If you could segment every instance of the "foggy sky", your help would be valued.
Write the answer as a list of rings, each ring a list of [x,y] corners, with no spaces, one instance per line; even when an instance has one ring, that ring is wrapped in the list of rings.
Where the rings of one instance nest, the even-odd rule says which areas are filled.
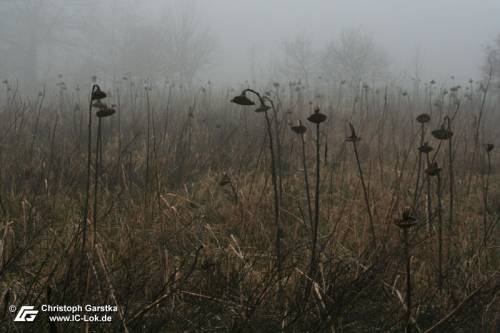
[[[250,79],[251,50],[253,45],[255,50],[258,70],[266,72],[279,52],[278,44],[284,39],[294,37],[298,34],[309,36],[318,48],[334,38],[344,29],[360,28],[372,34],[374,39],[386,50],[390,58],[393,72],[397,75],[406,72],[409,77],[414,75],[418,57],[419,61],[421,78],[433,78],[444,81],[454,74],[459,81],[479,76],[484,47],[500,32],[500,0],[423,0],[419,1],[395,0],[258,0],[251,1],[232,0],[200,0],[198,4],[203,24],[207,25],[218,40],[218,47],[210,73],[219,80],[232,82]]]

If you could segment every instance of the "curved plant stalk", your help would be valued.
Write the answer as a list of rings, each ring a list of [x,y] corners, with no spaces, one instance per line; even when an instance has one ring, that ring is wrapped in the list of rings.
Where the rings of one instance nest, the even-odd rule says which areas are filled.
[[[81,260],[83,261],[85,257],[85,253],[87,237],[87,223],[89,210],[90,190],[91,168],[92,142],[92,106],[94,93],[99,89],[98,85],[94,84],[91,90],[89,105],[88,116],[88,131],[87,154],[87,164],[86,187],[83,212],[82,231],[82,247]]]
[[[442,212],[442,208],[441,177],[439,173],[437,175],[437,191],[438,209],[437,213],[438,219],[438,285],[440,291],[443,287],[443,229]]]
[[[318,238],[319,218],[320,206],[319,208],[320,196],[320,167],[321,163],[320,158],[320,125],[318,122],[316,125],[316,171],[315,198],[314,221],[312,232],[313,233],[312,244],[312,250],[310,268],[310,277],[315,280],[316,268],[317,264]]]
[[[282,229],[280,221],[280,215],[281,205],[280,194],[278,186],[278,177],[276,169],[276,156],[274,146],[274,140],[272,132],[272,125],[269,117],[268,110],[269,107],[266,106],[264,98],[255,90],[247,88],[248,89],[243,90],[240,96],[239,96],[232,100],[237,104],[243,105],[253,105],[253,102],[249,101],[245,95],[247,92],[251,93],[257,97],[261,105],[261,111],[264,113],[266,121],[266,129],[269,140],[269,144],[271,163],[271,175],[273,188],[274,206],[274,222],[276,229],[276,238],[275,242],[276,256],[276,261],[280,290],[280,295],[282,292],[282,258],[281,249]],[[244,98],[243,104],[237,98]]]
[[[419,150],[418,157],[417,175],[414,194],[413,204],[412,207],[413,211],[415,211],[417,203],[419,190],[420,181],[422,165],[422,154],[424,154],[420,151]],[[424,123],[421,123],[420,140],[420,145],[421,147],[424,143],[424,136],[425,134]]]
[[[355,130],[352,124],[350,122],[349,124],[351,131],[351,136],[347,138],[347,141],[352,142],[360,179],[363,191],[366,208],[369,219],[370,226],[370,230],[372,241],[372,245],[375,249],[377,245],[377,240],[374,225],[374,221],[371,209],[367,187],[365,181],[357,146],[357,142],[361,140],[356,134]]]
[[[95,155],[94,186],[93,219],[93,242],[95,243],[97,239],[97,228],[98,206],[98,197],[99,177],[100,167],[101,153],[100,155],[102,135],[101,130],[101,118],[98,118],[97,136],[96,140]]]
[[[433,224],[432,203],[432,193],[431,178],[427,175],[426,179],[427,201],[427,219],[428,229],[429,233],[433,233],[434,228]],[[430,158],[429,154],[426,154],[426,158],[427,164],[428,166],[430,163]]]
[[[491,152],[493,149],[493,144],[486,144],[485,147],[487,155],[487,173],[484,186],[483,193],[483,226],[484,232],[483,246],[486,247],[488,238],[488,201],[489,187],[491,171]]]
[[[449,259],[451,248],[451,239],[452,235],[451,235],[453,223],[454,223],[453,219],[454,215],[454,179],[453,156],[453,152],[452,148],[453,136],[451,136],[448,141],[448,161],[449,183],[449,218],[448,222],[447,231],[448,235],[447,236],[448,240],[447,247],[447,254]],[[444,119],[447,124],[447,128],[451,133],[451,120],[447,115]]]

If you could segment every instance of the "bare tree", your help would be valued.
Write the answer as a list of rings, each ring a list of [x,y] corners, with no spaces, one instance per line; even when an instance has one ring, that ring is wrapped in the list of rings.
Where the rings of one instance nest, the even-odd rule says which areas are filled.
[[[175,7],[167,10],[162,21],[164,22],[162,27],[166,45],[167,46],[166,63],[167,73],[175,79],[184,83],[189,84],[192,82],[196,75],[210,64],[211,57],[215,49],[215,39],[207,28],[199,24],[201,20],[195,2],[191,1],[179,2]]]
[[[59,46],[69,48],[78,44],[72,39],[71,32],[81,25],[82,20],[81,10],[88,2],[77,0],[66,1],[62,0],[11,0],[0,3],[0,39],[2,43],[1,49],[7,59],[3,59],[4,67],[10,69],[11,74],[20,79],[26,88],[33,88],[38,81],[40,59],[49,57],[54,47]]]
[[[386,55],[373,39],[370,35],[358,29],[352,29],[342,32],[338,40],[332,41],[326,48],[323,55],[321,63],[322,70],[325,74],[333,79],[340,80],[347,80],[352,87],[358,87],[362,81],[372,82],[380,79],[384,77],[388,70],[388,63]]]
[[[307,84],[316,67],[317,61],[312,45],[311,40],[304,35],[298,35],[292,40],[286,40],[282,42],[281,49],[284,57],[279,70],[290,80],[301,79]]]
[[[496,39],[494,44],[487,47],[486,50],[486,60],[482,67],[483,73],[487,76],[491,76],[495,80],[500,80],[500,34]]]

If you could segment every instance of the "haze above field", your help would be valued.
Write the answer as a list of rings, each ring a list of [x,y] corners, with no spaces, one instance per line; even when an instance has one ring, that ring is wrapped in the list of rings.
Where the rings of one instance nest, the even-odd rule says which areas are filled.
[[[258,0],[252,1],[230,0],[198,1],[201,17],[217,37],[219,47],[212,72],[221,80],[235,81],[248,79],[250,75],[252,45],[255,50],[258,66],[264,73],[279,55],[279,43],[284,39],[290,39],[300,34],[311,38],[314,46],[319,47],[337,37],[343,29],[358,28],[371,33],[373,37],[387,53],[396,73],[405,71],[414,74],[418,54],[423,76],[445,79],[454,74],[458,79],[465,80],[471,77],[477,77],[480,73],[480,65],[484,55],[484,48],[500,31],[500,2],[495,0],[474,1],[460,0],[427,0],[419,1],[397,0]],[[164,1],[151,1],[157,5]]]
[[[469,1],[463,0],[432,0],[416,1],[394,0],[258,0],[252,1],[230,0],[147,0],[142,1],[122,0],[41,0],[37,1],[20,0],[0,3],[0,77],[36,85],[49,82],[60,74],[79,82],[86,81],[93,74],[103,78],[119,78],[126,73],[141,79],[165,80],[190,82],[205,82],[209,79],[222,85],[231,85],[247,81],[291,80],[306,76],[313,78],[321,74],[340,80],[338,59],[330,53],[329,65],[320,64],[333,41],[338,49],[344,47],[339,41],[346,31],[355,31],[359,35],[346,38],[347,43],[358,37],[358,44],[344,54],[344,62],[356,56],[368,45],[367,58],[372,59],[374,53],[384,59],[362,67],[355,63],[349,63],[347,67],[358,69],[357,80],[370,80],[368,71],[385,63],[389,66],[383,70],[394,78],[407,80],[417,75],[424,80],[436,79],[444,83],[453,75],[460,81],[479,77],[485,56],[485,46],[493,43],[500,30],[500,2],[496,0]],[[297,73],[296,68],[304,64],[295,62],[294,74],[282,75],[285,61],[284,44],[298,40],[290,49],[300,51],[308,72]]]

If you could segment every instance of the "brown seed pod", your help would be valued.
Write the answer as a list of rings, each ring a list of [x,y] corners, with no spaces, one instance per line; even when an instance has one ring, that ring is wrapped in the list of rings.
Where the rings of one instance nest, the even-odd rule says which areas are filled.
[[[426,154],[430,153],[433,149],[431,146],[429,146],[427,142],[425,142],[418,148],[419,152]]]
[[[298,134],[302,135],[303,134],[307,131],[307,129],[299,120],[298,125],[294,126],[291,127],[292,131],[293,131]]]
[[[230,101],[233,103],[244,106],[250,106],[255,105],[255,103],[247,97],[245,93],[243,93],[240,95],[235,97]]]
[[[453,133],[453,132],[447,129],[446,129],[444,125],[442,125],[441,128],[436,130],[432,131],[432,134],[436,139],[441,140],[448,140],[452,137]]]
[[[421,124],[430,122],[431,118],[429,114],[425,113],[422,113],[416,117],[417,122],[421,123]]]
[[[95,85],[95,89],[92,92],[91,100],[94,101],[100,100],[106,98],[107,96],[107,94],[101,90],[99,86],[97,85]]]
[[[327,116],[321,113],[319,107],[316,107],[313,114],[308,117],[308,121],[313,122],[311,123],[319,124],[327,120]]]
[[[221,186],[222,187],[231,183],[231,181],[230,177],[226,174],[225,173],[219,182],[219,186]]]
[[[441,168],[439,168],[437,162],[431,162],[428,167],[425,171],[428,176],[437,176],[441,172]]]
[[[270,108],[269,106],[263,103],[261,103],[261,105],[254,111],[257,113],[267,112]]]
[[[484,147],[487,153],[491,152],[494,148],[494,145],[490,143],[486,144],[484,144]]]
[[[395,219],[394,223],[399,227],[402,228],[409,228],[415,226],[418,222],[416,217],[412,215],[412,212],[410,207],[406,207],[403,211],[400,218]]]
[[[108,117],[116,113],[115,109],[106,107],[99,109],[96,113],[97,117],[100,118]]]

